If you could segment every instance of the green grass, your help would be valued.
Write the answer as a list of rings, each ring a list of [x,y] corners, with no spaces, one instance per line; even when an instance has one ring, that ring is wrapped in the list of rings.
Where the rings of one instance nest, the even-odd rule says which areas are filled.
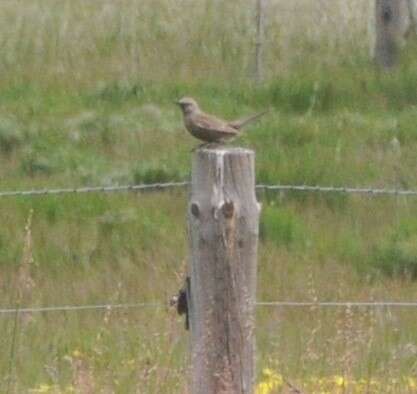
[[[159,0],[148,4],[137,0],[112,2],[34,1],[28,6],[6,1],[0,7],[8,17],[0,28],[6,44],[1,48],[0,107],[0,190],[188,180],[190,172],[191,150],[198,144],[184,131],[180,114],[172,101],[183,95],[195,96],[205,109],[230,119],[268,107],[272,111],[235,143],[256,150],[257,183],[309,184],[416,188],[417,106],[415,51],[411,46],[400,67],[390,74],[379,73],[368,59],[366,33],[368,5],[358,9],[341,1],[323,2],[321,11],[310,1],[278,2],[270,8],[265,46],[265,82],[256,87],[250,79],[254,38],[251,9],[242,0],[235,3],[202,1],[185,9],[169,0]],[[163,307],[112,311],[60,312],[25,315],[14,324],[13,316],[0,316],[0,372],[0,391],[5,392],[8,383],[11,337],[17,332],[11,381],[13,392],[27,392],[35,388],[64,393],[94,385],[93,392],[183,393],[188,365],[188,335],[183,329],[183,320],[165,305],[183,284],[184,268],[187,259],[186,190],[161,193],[90,195],[4,198],[0,200],[0,307],[12,307],[20,300],[22,306],[64,305],[158,301]],[[260,192],[262,207],[258,270],[258,300],[416,300],[417,208],[414,198],[354,196]],[[269,366],[294,383],[312,378],[339,375],[384,380],[415,375],[416,315],[414,309],[313,309],[257,308],[258,371]],[[25,222],[33,209],[31,237],[25,236]],[[239,15],[228,23],[221,23],[224,15]],[[410,392],[405,387],[395,392]]]

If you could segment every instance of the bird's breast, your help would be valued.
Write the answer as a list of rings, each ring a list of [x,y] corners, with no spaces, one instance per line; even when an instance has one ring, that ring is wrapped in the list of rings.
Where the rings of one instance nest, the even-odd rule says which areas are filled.
[[[188,118],[184,119],[185,126],[188,131],[192,135],[196,138],[206,142],[214,142],[216,141],[216,137],[208,130],[197,125],[192,119],[186,119]]]

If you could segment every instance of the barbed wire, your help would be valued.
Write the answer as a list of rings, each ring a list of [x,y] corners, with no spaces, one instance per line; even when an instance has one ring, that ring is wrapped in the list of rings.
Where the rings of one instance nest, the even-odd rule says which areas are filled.
[[[53,312],[77,311],[96,310],[128,309],[148,307],[158,308],[163,306],[163,303],[153,302],[147,303],[137,303],[115,304],[82,305],[71,305],[57,306],[35,307],[11,308],[0,309],[0,314],[30,313]]]
[[[322,302],[313,302],[281,301],[267,301],[263,302],[257,302],[256,304],[257,306],[284,307],[335,307],[417,307],[417,302],[399,302],[391,301],[361,302],[340,302],[336,301]]]
[[[85,305],[71,305],[57,306],[35,307],[11,308],[0,309],[0,315],[14,314],[18,313],[35,313],[58,312],[77,311],[100,310],[125,309],[150,308],[154,308],[169,307],[168,303],[165,304],[160,302],[141,303],[111,304]],[[337,301],[321,302],[308,302],[286,301],[261,301],[254,304],[259,307],[350,307],[403,307],[417,307],[417,302],[403,302],[387,301],[365,302],[341,302]]]
[[[152,191],[173,188],[177,188],[187,186],[188,182],[170,182],[162,183],[140,184],[119,185],[107,186],[102,186],[62,188],[46,189],[18,190],[6,191],[0,192],[0,197],[34,196],[52,195],[69,194],[98,193],[126,192],[131,191]]]
[[[154,183],[148,184],[130,184],[124,185],[102,186],[44,189],[20,190],[0,191],[0,198],[9,197],[27,197],[69,194],[98,193],[129,192],[156,191],[189,186],[189,182],[185,181],[179,182]],[[266,191],[291,191],[306,192],[329,193],[352,194],[366,194],[372,196],[380,196],[384,195],[397,196],[417,196],[417,190],[363,187],[359,188],[343,186],[324,186],[277,184],[257,184],[255,190]]]
[[[358,188],[342,186],[340,187],[330,186],[326,186],[296,185],[273,185],[261,184],[256,186],[256,189],[260,190],[283,191],[317,192],[326,193],[333,193],[356,194],[368,194],[372,196],[384,195],[403,196],[417,196],[417,190],[396,189],[382,188],[374,188],[370,187],[364,188]]]

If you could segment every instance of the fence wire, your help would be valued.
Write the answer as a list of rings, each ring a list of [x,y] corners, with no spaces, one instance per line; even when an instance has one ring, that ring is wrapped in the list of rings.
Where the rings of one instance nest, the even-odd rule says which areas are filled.
[[[390,301],[360,302],[341,302],[337,301],[319,302],[313,302],[281,301],[266,301],[264,302],[257,302],[256,305],[258,306],[275,307],[350,307],[413,307],[417,307],[417,302],[398,302]]]
[[[0,309],[0,314],[32,313],[57,312],[75,311],[98,310],[128,309],[143,308],[147,307],[154,308],[158,308],[163,306],[163,303],[152,302],[147,303],[137,303],[115,304],[82,305],[73,305],[55,306],[33,307],[11,308]]]
[[[255,187],[259,190],[284,191],[316,192],[323,193],[331,193],[354,194],[364,194],[372,196],[384,195],[397,196],[417,196],[417,190],[394,189],[384,188],[374,188],[370,187],[364,188],[358,188],[342,186],[340,187],[331,186],[327,186],[295,185],[274,185],[260,184]]]
[[[0,192],[0,198],[5,197],[15,197],[22,196],[24,197],[52,195],[71,194],[96,193],[104,193],[138,191],[154,191],[166,189],[178,188],[187,186],[188,182],[170,182],[162,183],[140,184],[120,185],[100,186],[84,187],[58,188],[50,189],[18,190],[6,191]]]
[[[0,315],[11,315],[23,313],[37,313],[60,312],[85,311],[98,310],[128,309],[151,308],[168,308],[168,303],[156,302],[141,302],[143,303],[110,304],[84,305],[73,305],[55,306],[33,307],[11,308],[0,309]],[[254,303],[258,307],[342,307],[350,308],[377,307],[386,307],[417,308],[417,302],[404,302],[386,301],[364,302],[341,302],[337,301],[321,302],[274,301],[262,301]]]
[[[11,197],[29,197],[70,194],[99,193],[132,192],[158,191],[185,187],[189,186],[189,182],[185,181],[179,182],[154,183],[150,184],[136,184],[103,186],[81,187],[43,189],[0,191],[0,198]],[[388,188],[358,187],[360,188],[345,186],[294,185],[284,184],[257,184],[255,190],[264,191],[290,191],[305,192],[328,193],[351,194],[363,194],[371,196],[384,196],[382,195],[394,196],[417,197],[417,190],[412,190]]]
[[[172,182],[145,184],[137,184],[83,187],[45,189],[19,190],[4,191],[0,192],[0,198],[7,197],[29,197],[70,194],[97,193],[132,192],[158,191],[176,188],[183,188],[189,186],[189,182],[185,181],[179,182]],[[374,188],[370,187],[364,188],[325,186],[272,184],[257,184],[255,190],[262,191],[274,191],[283,192],[288,191],[305,192],[328,193],[351,194],[360,194],[372,196],[384,196],[382,195],[413,197],[417,196],[417,190],[413,190],[382,188]],[[128,309],[149,307],[158,308],[168,305],[156,302],[148,303],[107,304],[89,305],[74,305],[35,307],[13,308],[0,308],[0,315],[23,313],[58,312],[73,311],[100,310],[119,309]],[[372,302],[341,302],[335,301],[321,302],[275,301],[262,301],[255,304],[259,307],[378,307],[417,307],[417,302],[396,302],[392,301]]]

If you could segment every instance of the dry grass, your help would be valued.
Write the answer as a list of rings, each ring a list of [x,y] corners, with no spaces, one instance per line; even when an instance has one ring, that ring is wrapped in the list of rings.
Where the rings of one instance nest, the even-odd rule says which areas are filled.
[[[65,204],[67,213],[51,223],[45,214],[45,200],[39,200],[35,207],[32,227],[35,269],[31,274],[35,282],[30,303],[34,305],[84,304],[108,302],[158,301],[163,304],[160,308],[144,308],[136,310],[33,314],[31,324],[19,327],[19,350],[14,366],[19,387],[66,393],[75,388],[77,392],[126,392],[165,393],[184,392],[187,361],[187,335],[183,329],[183,320],[165,306],[181,285],[181,272],[186,251],[186,238],[184,217],[186,193],[170,193],[165,195],[119,196],[85,196],[54,199],[57,205]],[[403,379],[395,392],[408,393],[407,379],[415,373],[415,317],[412,310],[390,309],[375,309],[269,308],[259,307],[257,315],[258,367],[271,367],[296,387],[318,387],[333,376],[341,376],[348,381],[366,379],[390,386],[393,379]],[[328,245],[338,244],[337,229],[341,227],[339,219],[343,214],[334,216],[325,201],[311,205],[290,200],[282,201],[290,211],[297,210],[305,221],[305,227],[310,234],[307,249],[296,244],[280,245],[265,239],[260,243],[258,300],[332,300],[413,299],[416,286],[414,281],[360,278],[351,265],[343,264],[336,249],[317,247],[317,243],[333,234],[333,238],[326,241]],[[369,210],[356,200],[347,211],[359,221],[364,232],[369,231],[374,224],[369,221]],[[11,321],[4,317],[1,323],[7,338],[11,337]],[[2,289],[4,305],[10,305],[7,288]],[[9,201],[7,211],[14,211],[20,202]],[[1,343],[3,355],[9,349],[10,341],[5,340]],[[18,222],[15,228],[9,227],[10,234],[19,234],[21,226]],[[94,206],[97,211],[88,217],[82,214]],[[385,212],[390,212],[388,200],[385,204]],[[130,212],[128,218],[124,213],[127,206]]]
[[[199,80],[203,75],[205,79],[231,78],[244,81],[253,69],[255,36],[254,3],[248,0],[229,2],[202,0],[191,3],[186,0],[174,1],[168,0],[143,1],[139,0],[101,1],[63,0],[58,2],[51,0],[36,0],[28,4],[21,2],[2,2],[0,9],[5,18],[0,28],[3,43],[1,69],[4,80],[20,78],[42,80],[47,83],[58,83],[82,85],[112,80],[153,79]],[[315,57],[315,48],[320,47],[320,58],[329,62],[339,62],[350,50],[367,52],[369,47],[369,25],[371,2],[358,0],[323,0],[319,1],[301,0],[292,1],[270,0],[267,5],[266,34],[264,46],[266,73],[271,79],[278,74],[287,73],[305,57]]]

